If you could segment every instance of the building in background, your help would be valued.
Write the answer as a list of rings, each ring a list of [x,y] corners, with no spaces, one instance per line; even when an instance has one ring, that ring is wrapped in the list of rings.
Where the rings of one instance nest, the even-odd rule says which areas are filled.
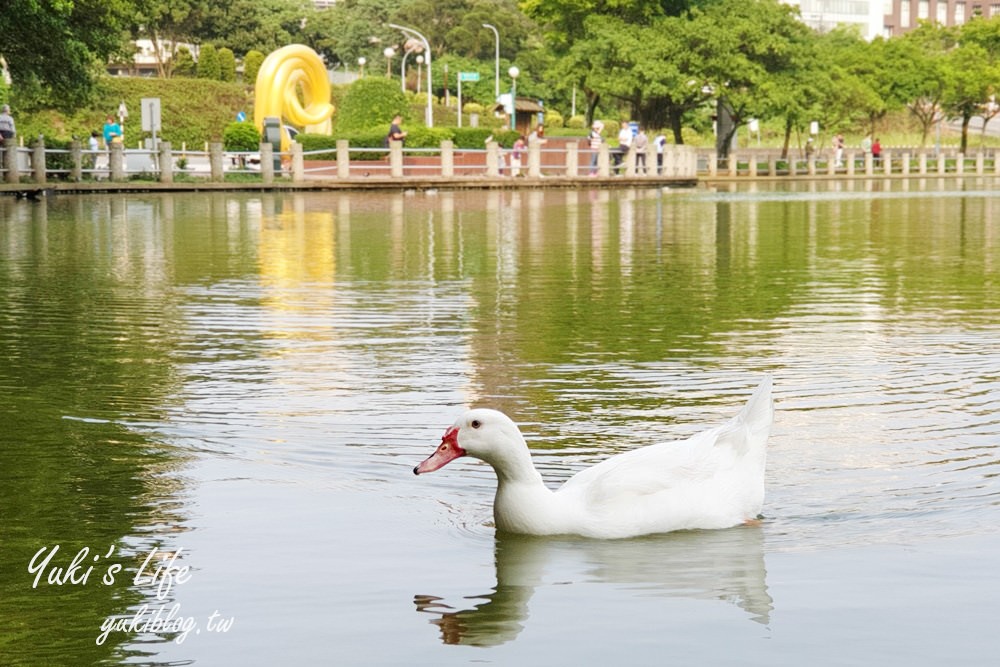
[[[1000,15],[1000,0],[885,0],[885,36],[900,35],[915,28],[923,21],[931,21],[947,26],[961,25],[977,18],[988,18]]]
[[[819,32],[826,32],[839,25],[856,25],[863,37],[870,40],[878,36],[888,37],[900,35],[917,27],[921,21],[932,21],[947,26],[961,25],[978,17],[987,18],[1000,15],[1000,0],[781,0],[786,4],[798,7],[803,22]]]

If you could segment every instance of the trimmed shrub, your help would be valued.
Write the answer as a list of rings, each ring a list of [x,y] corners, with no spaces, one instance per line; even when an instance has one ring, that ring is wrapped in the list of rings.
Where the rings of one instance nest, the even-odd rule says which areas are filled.
[[[562,128],[564,125],[564,120],[562,115],[558,111],[552,110],[547,110],[544,115],[544,124],[546,129],[553,128]]]
[[[236,63],[234,54],[232,50],[224,47],[218,50],[219,71],[220,71],[219,79],[223,81],[232,82],[236,81]]]
[[[223,133],[223,144],[226,151],[258,151],[261,140],[261,134],[251,122],[233,122],[226,127]]]
[[[258,72],[265,59],[264,54],[257,50],[250,50],[245,56],[243,62],[244,71],[243,72],[243,82],[247,85],[251,86],[255,85]]]
[[[484,111],[483,105],[475,102],[468,102],[463,105],[463,111],[467,114],[476,113],[481,115]]]
[[[565,123],[565,127],[569,128],[578,129],[586,129],[586,118],[582,115],[574,115],[569,118]]]
[[[401,114],[405,121],[410,114],[407,102],[404,95],[396,83],[391,80],[380,77],[367,77],[355,81],[347,90],[335,115],[335,134],[344,135],[385,125],[387,134],[389,125],[396,114]]]
[[[182,77],[195,77],[197,67],[192,54],[186,46],[179,46],[174,59],[172,72],[173,76]]]
[[[204,44],[199,51],[199,56],[197,64],[197,78],[217,80],[220,79],[220,64],[217,49],[211,44]]]

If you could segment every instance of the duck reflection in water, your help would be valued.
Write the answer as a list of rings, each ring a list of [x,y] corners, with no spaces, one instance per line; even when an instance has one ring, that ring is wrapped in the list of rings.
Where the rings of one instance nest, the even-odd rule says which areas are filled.
[[[725,530],[676,532],[671,534],[624,540],[599,541],[582,538],[553,538],[498,535],[495,542],[496,586],[493,592],[466,598],[483,601],[471,608],[456,610],[442,598],[431,595],[415,595],[416,611],[436,615],[430,622],[440,628],[443,643],[488,647],[514,641],[529,619],[529,602],[536,588],[552,584],[599,583],[628,586],[630,590],[648,594],[730,602],[744,610],[752,621],[767,625],[774,603],[767,591],[762,529],[758,526],[744,526]],[[567,573],[576,580],[563,579]]]

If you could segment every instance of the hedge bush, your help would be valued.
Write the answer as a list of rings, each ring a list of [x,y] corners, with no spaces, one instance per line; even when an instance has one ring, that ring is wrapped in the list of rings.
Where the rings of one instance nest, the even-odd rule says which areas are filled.
[[[549,109],[544,113],[544,124],[546,129],[553,128],[560,128],[564,127],[564,117],[557,111]]]
[[[358,80],[351,84],[340,102],[340,108],[335,111],[335,133],[339,135],[365,130],[385,125],[387,134],[388,125],[396,114],[402,115],[405,121],[409,116],[409,107],[405,96],[396,83],[383,77],[367,77]]]
[[[565,127],[569,128],[578,129],[582,129],[586,128],[586,118],[582,115],[574,115],[569,118],[565,123]]]
[[[221,69],[217,49],[211,44],[206,44],[200,47],[197,65],[197,77],[204,79],[219,80]]]
[[[261,140],[261,135],[257,128],[250,122],[233,122],[226,127],[223,134],[223,144],[226,151],[258,151]]]
[[[265,55],[261,52],[257,50],[250,50],[245,56],[243,62],[244,68],[243,77],[243,81],[245,85],[251,86],[255,85],[258,72],[265,59]]]

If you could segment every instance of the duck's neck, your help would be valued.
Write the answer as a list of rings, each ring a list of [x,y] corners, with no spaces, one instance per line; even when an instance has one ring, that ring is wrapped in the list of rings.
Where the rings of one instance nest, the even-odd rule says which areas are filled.
[[[536,485],[543,486],[542,477],[534,466],[529,452],[527,448],[517,452],[516,456],[510,456],[501,461],[491,463],[497,475],[499,485],[511,484],[516,485]]]

